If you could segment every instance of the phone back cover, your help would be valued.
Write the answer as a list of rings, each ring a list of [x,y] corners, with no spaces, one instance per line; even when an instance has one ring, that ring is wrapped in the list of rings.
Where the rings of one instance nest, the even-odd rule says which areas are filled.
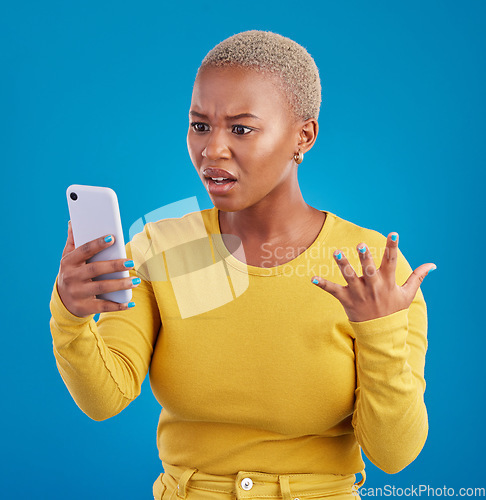
[[[126,258],[125,247],[117,197],[113,189],[102,187],[78,185],[72,185],[67,190],[67,198],[75,245],[76,248],[93,239],[110,234],[115,235],[115,243],[92,257],[88,262]],[[97,295],[98,298],[121,303],[128,302],[132,297],[131,289]],[[93,280],[99,280],[129,277],[129,271],[121,271],[98,276]],[[74,191],[78,199],[72,200],[70,195]]]

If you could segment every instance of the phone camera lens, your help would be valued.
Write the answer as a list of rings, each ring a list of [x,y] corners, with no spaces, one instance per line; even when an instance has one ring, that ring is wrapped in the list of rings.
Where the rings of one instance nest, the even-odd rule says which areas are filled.
[[[75,192],[71,192],[70,194],[70,198],[74,201],[76,201],[78,197],[76,193]]]

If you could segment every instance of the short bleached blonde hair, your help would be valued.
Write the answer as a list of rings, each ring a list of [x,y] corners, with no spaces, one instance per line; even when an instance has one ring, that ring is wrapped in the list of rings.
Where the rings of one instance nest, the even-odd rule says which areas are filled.
[[[198,75],[205,67],[238,66],[269,74],[279,76],[275,80],[286,96],[291,110],[296,118],[304,120],[311,118],[318,119],[321,101],[321,86],[318,68],[314,60],[304,47],[284,36],[271,32],[255,30],[251,30],[236,34],[224,40],[214,47],[204,58],[198,70]]]

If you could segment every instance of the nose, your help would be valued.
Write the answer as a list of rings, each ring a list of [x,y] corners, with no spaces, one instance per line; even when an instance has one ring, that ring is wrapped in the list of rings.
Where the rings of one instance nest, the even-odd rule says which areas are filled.
[[[202,156],[206,158],[211,161],[223,158],[231,158],[231,153],[225,140],[225,135],[224,130],[217,130],[213,129],[212,131],[208,132],[206,136],[207,138],[206,146],[202,152]]]

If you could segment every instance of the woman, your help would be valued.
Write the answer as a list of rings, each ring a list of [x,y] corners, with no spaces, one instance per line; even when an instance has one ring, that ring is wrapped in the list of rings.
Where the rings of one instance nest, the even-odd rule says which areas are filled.
[[[429,427],[423,398],[427,319],[420,283],[435,264],[423,264],[413,272],[398,248],[398,234],[391,233],[386,237],[306,204],[299,188],[297,172],[305,154],[313,147],[317,136],[321,88],[317,67],[305,49],[291,40],[273,33],[254,30],[232,36],[212,49],[201,64],[194,84],[187,141],[191,159],[215,207],[147,225],[127,246],[128,260],[86,264],[86,260],[114,242],[112,237],[101,238],[76,249],[70,231],[51,299],[51,329],[58,368],[77,405],[95,421],[115,415],[137,397],[148,368],[154,394],[163,407],[158,426],[158,448],[164,471],[154,483],[154,498],[222,499],[239,498],[354,498],[365,477],[361,447],[372,462],[388,473],[397,472],[413,461],[424,445]],[[95,294],[133,287],[134,304],[118,304],[96,299]],[[130,267],[131,279],[92,282],[93,276]],[[92,314],[103,312],[96,324]],[[363,479],[355,484],[358,471]]]

